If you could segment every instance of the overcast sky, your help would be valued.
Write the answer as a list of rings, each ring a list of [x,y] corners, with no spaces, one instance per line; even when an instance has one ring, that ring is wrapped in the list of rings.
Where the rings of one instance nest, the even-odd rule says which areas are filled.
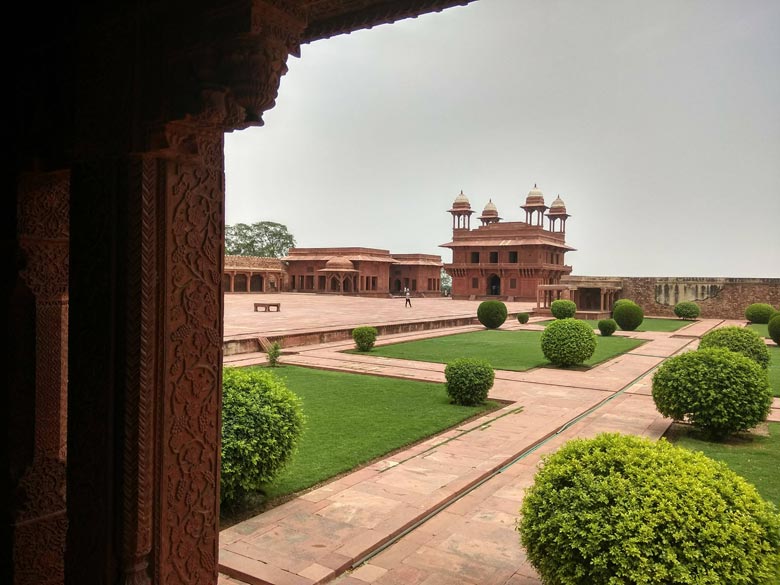
[[[433,253],[451,262],[451,251],[438,246],[451,240],[450,204],[462,189],[478,216],[491,197],[505,221],[522,221],[524,198],[536,182],[549,204],[559,194],[568,207],[567,242],[578,250],[565,256],[578,275],[780,277],[780,0],[480,0],[472,4],[302,46],[301,59],[290,57],[275,108],[264,114],[265,126],[226,135],[226,223],[269,220],[286,224],[300,247],[359,246],[382,248],[398,253]]]

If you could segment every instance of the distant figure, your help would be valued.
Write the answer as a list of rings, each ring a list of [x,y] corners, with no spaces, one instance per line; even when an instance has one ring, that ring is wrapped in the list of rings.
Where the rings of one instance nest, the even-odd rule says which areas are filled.
[[[404,290],[405,296],[405,307],[412,307],[411,302],[410,295],[410,291],[408,287],[407,286]]]

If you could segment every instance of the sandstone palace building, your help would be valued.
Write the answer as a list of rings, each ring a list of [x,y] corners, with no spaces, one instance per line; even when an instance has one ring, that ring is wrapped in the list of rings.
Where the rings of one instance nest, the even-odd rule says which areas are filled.
[[[452,278],[452,297],[458,299],[493,297],[511,300],[535,301],[540,287],[559,284],[562,277],[571,273],[572,267],[564,264],[564,254],[575,249],[565,244],[565,229],[568,216],[563,200],[558,196],[549,207],[545,203],[543,194],[535,184],[521,207],[525,212],[525,221],[502,221],[494,204],[489,201],[478,218],[482,224],[472,230],[471,223],[472,210],[468,197],[461,192],[455,199],[449,212],[452,216],[452,241],[441,245],[452,250],[452,263],[443,265]]]
[[[388,250],[362,247],[330,247],[326,248],[291,248],[283,259],[234,256],[226,256],[223,282],[224,292],[279,292],[283,291],[366,296],[385,296],[395,293],[401,293],[406,287],[419,296],[440,294],[442,261],[440,256],[425,254],[391,254]]]

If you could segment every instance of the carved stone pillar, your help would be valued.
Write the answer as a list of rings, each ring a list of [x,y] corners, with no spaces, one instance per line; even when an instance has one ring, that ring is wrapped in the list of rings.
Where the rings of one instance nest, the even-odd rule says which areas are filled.
[[[104,155],[92,143],[74,166],[71,186],[73,218],[71,245],[71,416],[69,420],[68,513],[73,520],[68,536],[66,583],[181,584],[216,584],[218,567],[219,491],[221,424],[221,359],[223,311],[224,215],[223,132],[260,124],[262,112],[273,105],[288,53],[295,50],[306,21],[288,7],[297,4],[256,0],[231,4],[230,14],[219,4],[195,50],[187,50],[188,38],[159,18],[148,27],[133,27],[147,36],[160,29],[165,41],[142,43],[163,52],[149,57],[149,63],[167,63],[172,76],[187,74],[186,81],[155,77],[136,79],[135,95],[147,97],[163,91],[158,111],[147,103],[133,133],[134,155],[107,148]],[[91,125],[106,99],[85,94]],[[98,69],[114,60],[101,52]],[[104,114],[110,124],[114,109]]]
[[[17,501],[14,531],[14,580],[16,584],[55,584],[64,582],[64,557],[67,522],[65,500],[65,479],[67,404],[68,299],[69,172],[31,174],[25,177],[19,188],[19,244],[26,257],[26,264],[21,276],[35,297],[35,391],[33,460],[17,485]]]

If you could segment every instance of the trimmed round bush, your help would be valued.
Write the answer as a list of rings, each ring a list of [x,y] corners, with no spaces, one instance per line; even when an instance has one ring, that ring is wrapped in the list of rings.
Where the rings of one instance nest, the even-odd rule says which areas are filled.
[[[745,311],[746,320],[752,323],[761,324],[767,324],[776,311],[772,305],[765,303],[755,303],[748,306]]]
[[[611,336],[617,329],[617,322],[613,319],[603,319],[598,322],[597,326],[602,336]]]
[[[259,491],[263,484],[272,481],[289,461],[294,453],[303,429],[304,419],[299,398],[289,390],[281,380],[268,371],[252,369],[227,367],[223,371],[223,385],[221,487],[220,498],[223,503],[230,504],[240,500],[247,494]]]
[[[674,312],[676,316],[682,319],[696,319],[700,314],[700,308],[698,304],[690,301],[683,301],[676,304],[674,308]]]
[[[528,313],[518,313],[517,315],[517,319],[520,324],[524,324],[528,323],[530,316]]]
[[[729,326],[710,331],[702,336],[699,345],[699,349],[716,348],[724,348],[742,354],[758,363],[764,369],[768,368],[770,358],[768,350],[763,338],[751,329],[737,326]]]
[[[780,514],[760,496],[755,487],[720,462],[662,440],[654,442],[642,437],[603,433],[591,439],[577,439],[567,442],[556,452],[545,457],[531,487],[525,493],[517,527],[529,560],[545,583],[588,585],[614,583],[654,584],[659,583],[690,583],[716,585],[731,583],[773,583],[780,567]]]
[[[448,364],[445,368],[446,390],[453,403],[460,405],[471,406],[481,404],[486,400],[489,391],[493,386],[495,375],[492,366],[485,360],[470,358],[459,358]]]
[[[688,352],[668,359],[657,369],[652,382],[652,396],[658,411],[663,415],[679,421],[686,420],[715,438],[721,438],[729,434],[750,429],[765,420],[770,410],[772,396],[766,371],[750,358],[723,348],[712,348]]]
[[[625,331],[634,331],[642,322],[644,318],[644,314],[642,308],[632,301],[627,301],[616,306],[613,311],[613,318],[621,329]]]
[[[503,302],[496,300],[488,300],[482,302],[479,306],[477,312],[477,316],[480,323],[489,329],[498,329],[505,321],[508,314],[506,306]]]
[[[357,349],[360,351],[370,351],[374,346],[378,333],[377,328],[370,326],[360,326],[352,330],[352,337]]]
[[[595,351],[597,341],[593,329],[583,321],[571,318],[567,318],[554,321],[547,326],[541,334],[541,349],[546,358],[555,365],[566,367],[582,363],[591,357]]]
[[[776,313],[770,320],[768,324],[768,331],[769,337],[776,343],[774,344],[780,345],[780,313]]]
[[[552,315],[557,319],[573,318],[577,309],[576,305],[572,300],[560,299],[552,302],[550,307]]]
[[[614,310],[618,307],[624,304],[628,303],[632,303],[636,304],[632,300],[628,299],[617,299],[613,304],[612,311],[614,316]]]

